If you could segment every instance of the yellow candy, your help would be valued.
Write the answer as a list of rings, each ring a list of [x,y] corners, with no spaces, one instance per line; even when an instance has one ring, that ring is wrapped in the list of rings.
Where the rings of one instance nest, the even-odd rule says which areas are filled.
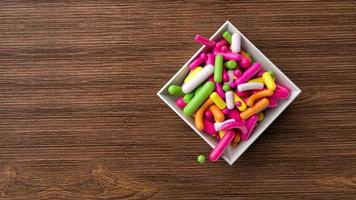
[[[247,82],[255,82],[265,84],[263,78],[261,77],[257,77],[259,78],[252,79]]]
[[[216,105],[220,110],[224,109],[226,106],[226,105],[223,99],[215,92],[213,92],[210,96],[210,98]]]
[[[264,113],[260,112],[258,114],[258,121],[262,121],[263,120],[265,116]]]
[[[263,73],[262,77],[266,86],[269,90],[274,91],[276,89],[276,85],[274,80],[270,73],[268,72],[264,72],[266,73]]]
[[[235,105],[238,100],[241,104],[241,105],[237,107],[241,112],[246,110],[247,108],[247,106],[245,102],[234,92],[233,95],[234,93],[234,99]]]
[[[220,139],[223,138],[223,137],[225,133],[224,131],[219,131],[219,135]]]
[[[187,77],[185,78],[184,83],[186,83],[190,81],[197,73],[203,69],[201,66],[199,66],[197,67],[189,73]]]

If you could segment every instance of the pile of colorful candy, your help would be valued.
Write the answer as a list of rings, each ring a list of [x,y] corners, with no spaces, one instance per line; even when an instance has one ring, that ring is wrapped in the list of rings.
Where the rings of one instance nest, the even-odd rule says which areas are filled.
[[[181,108],[186,116],[193,116],[195,120],[195,125],[197,129],[217,138],[218,143],[209,156],[210,160],[216,161],[230,144],[235,148],[240,141],[245,141],[249,139],[258,122],[264,119],[263,111],[268,108],[272,108],[277,106],[279,100],[289,98],[289,89],[279,84],[276,84],[274,73],[263,69],[260,63],[254,61],[250,54],[241,49],[241,36],[237,33],[232,34],[227,31],[222,34],[222,39],[219,41],[213,41],[198,35],[195,36],[195,41],[199,42],[207,47],[205,52],[201,54],[189,64],[190,71],[184,81],[183,86],[171,85],[168,89],[169,94],[174,95],[179,97],[176,101],[177,106]]]

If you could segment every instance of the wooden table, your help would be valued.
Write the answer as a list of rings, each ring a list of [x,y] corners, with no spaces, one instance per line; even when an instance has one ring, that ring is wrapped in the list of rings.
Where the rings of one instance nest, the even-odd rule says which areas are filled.
[[[205,1],[137,1],[130,3],[123,1],[17,1],[1,1],[0,13],[0,199],[232,199],[356,199],[356,5],[356,1]],[[209,153],[211,149],[171,110],[156,96],[157,92],[200,46],[191,39],[196,33],[209,37],[226,19],[232,22],[304,91],[292,104],[232,167],[222,160],[216,163],[208,162],[201,165],[196,162],[197,155]]]

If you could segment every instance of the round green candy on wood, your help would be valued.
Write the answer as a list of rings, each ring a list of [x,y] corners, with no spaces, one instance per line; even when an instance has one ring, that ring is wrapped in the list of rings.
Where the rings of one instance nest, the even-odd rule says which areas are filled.
[[[197,157],[197,161],[200,163],[204,163],[206,160],[205,156],[204,155],[200,155]]]

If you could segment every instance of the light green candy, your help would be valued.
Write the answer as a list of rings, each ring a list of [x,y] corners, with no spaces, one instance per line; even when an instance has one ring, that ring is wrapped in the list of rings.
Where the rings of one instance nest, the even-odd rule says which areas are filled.
[[[223,65],[223,56],[219,54],[217,54],[215,58],[214,73],[214,81],[220,83],[222,81]]]
[[[273,71],[271,70],[266,71],[272,76],[273,80],[275,80],[275,75]]]
[[[215,86],[213,82],[209,81],[207,81],[199,91],[195,93],[195,96],[191,100],[184,108],[183,113],[187,116],[191,116],[204,102],[215,89]]]
[[[222,89],[226,92],[230,90],[230,87],[228,83],[225,83],[222,88],[224,88]]]
[[[237,65],[236,61],[232,60],[230,60],[224,63],[224,64],[227,69],[232,70],[236,68],[237,66]]]
[[[206,160],[205,156],[204,155],[200,155],[197,157],[197,161],[200,163],[204,163]]]
[[[223,38],[230,44],[231,44],[232,36],[230,32],[229,31],[225,31],[222,35]]]
[[[183,97],[183,101],[186,103],[189,103],[194,96],[196,94],[193,92],[189,93],[184,95],[186,96]]]
[[[170,95],[178,96],[182,96],[181,97],[185,96],[185,93],[183,92],[181,87],[176,85],[171,85],[170,87],[169,85],[168,92]]]

